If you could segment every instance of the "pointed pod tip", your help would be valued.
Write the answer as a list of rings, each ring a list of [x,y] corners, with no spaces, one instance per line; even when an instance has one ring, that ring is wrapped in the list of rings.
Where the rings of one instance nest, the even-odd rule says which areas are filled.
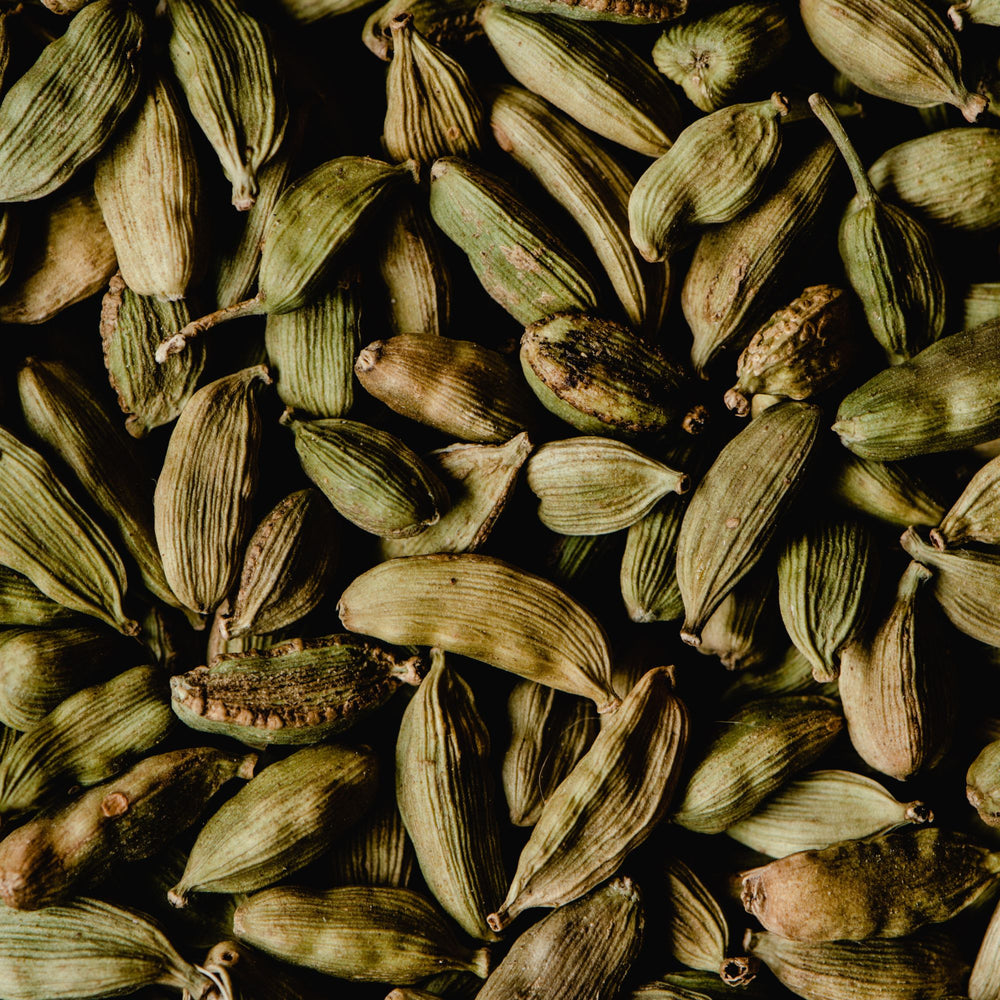
[[[694,626],[685,623],[681,630],[680,635],[682,641],[691,646],[698,647],[702,644],[702,639],[700,633],[694,630]]]
[[[984,95],[976,93],[969,93],[961,104],[958,105],[963,116],[968,122],[972,123],[976,122],[982,113],[985,112],[989,104],[989,100]]]
[[[182,909],[186,907],[187,903],[186,893],[179,890],[180,883],[167,892],[167,898],[171,905],[178,909]]]
[[[509,925],[510,921],[509,912],[506,907],[502,906],[496,912],[489,914],[486,918],[486,922],[490,929],[496,933],[500,933]]]

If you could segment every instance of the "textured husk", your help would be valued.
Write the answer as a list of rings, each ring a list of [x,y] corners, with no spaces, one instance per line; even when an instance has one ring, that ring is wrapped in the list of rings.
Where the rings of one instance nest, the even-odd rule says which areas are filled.
[[[991,546],[1000,546],[1000,456],[986,463],[973,475],[960,496],[942,518],[930,535],[932,543],[938,548],[959,547],[970,542]]]
[[[966,792],[968,800],[976,809],[981,819],[989,826],[1000,827],[1000,739],[987,744],[977,756],[969,767],[966,777]]]
[[[685,509],[684,501],[680,497],[667,494],[644,518],[629,527],[619,575],[620,587],[624,603],[630,618],[636,622],[672,621],[683,617],[684,607],[676,576],[676,547]]]
[[[885,523],[900,527],[915,525],[932,527],[941,521],[946,509],[938,497],[931,493],[899,463],[875,461],[859,457],[845,450],[841,452],[832,477],[831,490],[834,497],[848,507]]]

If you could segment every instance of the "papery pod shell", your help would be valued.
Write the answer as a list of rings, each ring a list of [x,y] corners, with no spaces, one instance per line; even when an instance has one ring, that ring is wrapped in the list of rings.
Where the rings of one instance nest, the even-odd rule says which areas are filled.
[[[991,320],[1000,319],[1000,282],[994,283],[977,283],[967,286],[963,302],[963,329],[970,329]]]
[[[474,552],[484,546],[515,487],[519,473],[532,448],[527,433],[520,433],[504,444],[457,444],[432,452],[424,458],[427,467],[444,484],[450,499],[450,506],[437,522],[416,535],[405,538],[388,538],[380,540],[379,549],[383,558],[432,554]]]
[[[64,185],[82,165],[97,155],[109,140],[139,92],[141,76],[139,52],[144,40],[144,24],[136,9],[117,0],[96,0],[71,20],[65,34],[47,45],[31,68],[9,89],[0,105],[0,202],[17,202],[38,199]]]
[[[80,624],[77,614],[70,609],[48,598],[26,577],[4,566],[0,566],[0,625],[59,626],[73,623]]]
[[[857,356],[858,348],[848,294],[842,289],[827,285],[815,285],[807,288],[787,306],[775,312],[753,336],[737,361],[737,383],[725,393],[725,404],[739,416],[748,416],[752,398],[756,393],[800,400],[808,399],[821,393],[840,380]]]
[[[484,979],[489,967],[488,949],[471,950],[458,942],[451,925],[425,897],[408,889],[389,887],[343,887],[322,891],[288,886],[269,889],[252,896],[238,907],[232,924],[236,936],[272,956],[343,979],[410,985],[446,969],[466,970]]]
[[[134,560],[146,587],[154,596],[172,606],[178,603],[167,582],[153,532],[152,495],[137,446],[112,419],[109,412],[75,371],[60,362],[44,361],[29,357],[18,374],[18,388],[22,411],[29,430],[74,473],[88,496],[114,527],[124,548]]]
[[[174,906],[186,906],[188,895],[195,892],[231,893],[253,892],[303,868],[327,850],[338,836],[362,816],[374,799],[378,776],[377,759],[371,750],[325,745],[305,748],[268,767],[230,798],[202,827],[193,846],[182,877],[167,895]]]
[[[547,317],[528,326],[521,340],[520,356],[523,375],[540,401],[557,416],[586,434],[629,435],[661,433],[680,423],[687,407],[687,371],[654,346],[641,341],[627,326],[584,313],[568,313]]]
[[[569,535],[606,534],[626,529],[647,515],[668,492],[685,493],[690,487],[690,478],[620,441],[603,437],[585,436],[547,443],[537,450],[527,463],[527,484],[539,499],[538,515],[544,525],[556,532]]]
[[[232,777],[250,778],[257,757],[234,756],[209,747],[173,751],[147,758],[110,781],[90,789],[59,808],[53,808],[22,825],[0,841],[0,896],[7,907],[32,910],[60,903],[85,887],[103,880],[116,865],[146,858],[158,853],[170,839],[197,821],[211,797]]]
[[[177,417],[194,391],[205,363],[204,345],[197,341],[185,351],[159,365],[155,360],[155,350],[161,341],[185,326],[191,318],[184,302],[169,303],[135,295],[117,273],[111,280],[102,304],[101,326],[104,360],[112,387],[117,394],[119,407],[126,414],[125,427],[131,436],[141,438],[154,428],[170,422]]]
[[[970,1000],[995,1000],[1000,994],[1000,905],[998,905],[989,922],[978,951],[967,985],[967,993]]]
[[[861,758],[876,770],[902,781],[938,762],[949,748],[954,712],[948,678],[941,674],[940,618],[930,593],[931,571],[912,561],[900,580],[895,603],[870,642],[861,640],[843,650],[839,687],[851,742]]]
[[[494,802],[494,784],[490,768],[490,739],[468,684],[447,664],[444,652],[436,651],[432,656],[432,666],[403,713],[396,745],[396,797],[401,817],[412,842],[420,869],[428,888],[446,913],[471,937],[487,941],[496,939],[485,919],[502,900],[506,879]]]
[[[623,598],[629,617],[636,622],[673,621],[683,616],[684,606],[676,576],[676,547],[685,508],[684,503],[679,497],[667,495],[644,517],[629,528],[620,571],[620,585]]]
[[[934,597],[954,626],[979,641],[992,646],[1000,646],[1000,624],[997,620],[996,610],[1000,588],[1000,555],[968,549],[941,550],[926,542],[913,528],[909,528],[900,539],[901,546],[911,557],[921,564],[931,583]]]
[[[645,673],[606,722],[583,757],[547,800],[518,861],[516,872],[504,903],[487,921],[498,932],[527,908],[561,906],[576,900],[615,873],[630,852],[646,840],[666,814],[678,782],[688,742],[688,713],[684,703],[673,694],[673,668],[661,667]],[[634,776],[623,782],[622,775]]]
[[[480,151],[484,124],[483,106],[465,71],[460,64],[423,36],[415,26],[412,14],[402,12],[389,22],[393,53],[386,78],[386,111],[384,124],[383,145],[390,158],[398,162],[412,159],[423,168],[442,155],[473,157]]]
[[[273,366],[278,396],[286,406],[295,411],[321,418],[346,416],[354,402],[353,366],[360,346],[361,300],[360,273],[349,268],[331,287],[319,293],[313,301],[289,312],[268,314],[265,331],[265,342],[269,365]]]
[[[834,428],[844,445],[860,457],[882,461],[894,461],[923,454],[954,450],[988,441],[1000,436],[1000,319],[965,332],[947,336],[930,345],[912,359],[881,372],[848,395],[840,404]]]
[[[97,202],[91,189],[75,193],[61,193],[53,199],[25,209],[21,216],[21,230],[16,259],[9,278],[0,291],[0,321],[13,324],[39,325],[102,289],[114,273],[117,266],[114,247]]]
[[[964,25],[964,20],[968,19],[971,23],[995,26],[1000,26],[1000,7],[995,0],[964,0],[962,2],[954,4],[948,8],[948,16],[956,30],[961,30]]]
[[[968,121],[974,121],[986,106],[986,99],[967,90],[961,80],[961,56],[958,44],[940,13],[922,0],[895,0],[890,8],[869,0],[800,0],[800,13],[810,39],[823,57],[866,93],[915,107],[926,107],[945,102],[958,107]]]
[[[667,264],[651,265],[641,259],[628,234],[628,199],[635,182],[633,176],[594,139],[590,133],[529,90],[504,85],[495,91],[490,109],[490,125],[498,146],[531,174],[579,225],[608,277],[632,325],[653,335],[658,331],[668,304],[670,276]]]
[[[677,543],[677,578],[684,601],[686,615],[681,635],[687,642],[697,645],[702,627],[732,588],[753,568],[776,531],[777,526],[798,491],[818,437],[822,411],[809,403],[782,402],[766,410],[727,444],[695,490],[687,506]]]
[[[619,877],[544,916],[520,935],[477,995],[476,1000],[505,1000],[517,996],[559,996],[567,1000],[599,1000],[617,995],[642,945],[645,919],[638,887],[629,878]]]
[[[398,811],[394,787],[387,787],[383,779],[382,786],[385,793],[378,796],[373,807],[338,840],[329,853],[330,863],[330,878],[334,885],[374,885],[406,887],[410,884],[416,867],[414,851]]]
[[[900,464],[874,461],[843,451],[840,455],[831,486],[833,496],[848,507],[889,524],[901,527],[920,525],[930,527],[939,524],[947,508]]]
[[[444,486],[415,453],[398,438],[382,429],[351,420],[332,418],[312,421],[293,420],[290,425],[295,437],[295,447],[304,471],[342,516],[363,530],[384,537],[405,537],[418,534],[428,526],[437,523],[448,504],[448,496]]]
[[[713,112],[723,107],[746,90],[749,82],[778,58],[792,37],[787,16],[777,4],[745,1],[729,8],[695,18],[683,24],[671,27],[660,36],[652,49],[652,59],[658,70],[683,89],[687,97],[703,112]]]
[[[134,293],[173,300],[183,298],[199,264],[198,219],[200,185],[194,148],[183,109],[166,77],[157,74],[150,85],[137,115],[98,161],[93,187],[114,244],[121,276]]]
[[[358,354],[354,371],[362,385],[370,394],[396,412],[463,441],[483,443],[503,443],[534,423],[533,401],[520,376],[501,354],[472,341],[457,340],[432,334],[408,333],[371,343]]]
[[[725,350],[742,350],[759,327],[787,296],[795,293],[801,255],[811,248],[826,204],[836,160],[836,149],[831,141],[818,144],[799,161],[777,171],[755,205],[738,218],[715,229],[709,229],[698,242],[681,291],[681,307],[694,338],[690,360],[699,374]]]
[[[637,181],[629,200],[630,237],[646,261],[665,260],[692,242],[704,226],[728,222],[747,210],[759,197],[777,161],[782,144],[781,119],[789,113],[788,101],[779,93],[766,101],[732,105],[695,120],[680,133],[671,148],[654,162]],[[714,164],[711,178],[707,180],[703,165],[709,160]]]
[[[266,649],[216,655],[210,664],[171,678],[172,707],[184,724],[200,731],[226,735],[253,746],[313,744],[350,727],[386,702],[402,683],[417,684],[425,671],[420,657],[400,655],[377,644],[348,635],[333,635],[314,639],[296,639]]]
[[[889,149],[873,163],[868,172],[871,182],[880,194],[901,205],[921,219],[949,229],[965,232],[989,231],[1000,227],[1000,128],[958,128],[942,130],[904,142]]]
[[[821,684],[813,678],[811,663],[792,645],[785,652],[783,656],[777,657],[761,666],[740,671],[726,688],[722,695],[721,704],[724,710],[730,711],[748,702],[766,698],[806,694],[816,694],[835,699],[838,695],[836,682]]]
[[[875,600],[878,575],[878,555],[871,533],[860,521],[825,516],[813,521],[789,536],[778,558],[778,594],[781,617],[789,637],[811,664],[815,678],[820,682],[833,681],[839,674],[840,651],[861,635]]]
[[[742,670],[752,668],[772,659],[776,647],[780,650],[779,634],[781,630],[775,627],[775,587],[773,562],[768,560],[740,582],[726,597],[705,624],[697,651],[705,655],[716,656],[727,670]]]
[[[415,27],[432,43],[447,47],[463,43],[480,34],[481,30],[475,20],[476,0],[389,0],[371,14],[365,23],[362,33],[362,41],[373,54],[387,62],[392,56],[392,38],[389,26],[392,20],[401,13],[409,13],[413,17]]]
[[[15,256],[20,234],[20,227],[16,212],[9,207],[0,207],[0,286],[6,283],[14,272]]]
[[[440,646],[444,650],[476,659],[542,684],[595,700],[599,711],[614,711],[619,701],[611,686],[611,664],[607,639],[599,622],[565,592],[548,581],[495,558],[470,554],[442,555],[397,558],[379,564],[356,578],[342,594],[337,608],[342,621],[349,630],[375,636],[390,642]]]
[[[753,813],[757,806],[815,760],[833,741],[843,727],[843,719],[834,700],[810,695],[795,695],[762,699],[744,705],[719,727],[681,792],[671,820],[687,829],[702,833],[719,833]]]
[[[1000,500],[998,496],[1000,481],[1000,456],[984,464],[972,477],[961,494],[930,534],[931,541],[938,548],[961,546],[970,542],[991,546],[1000,546]]]
[[[339,546],[339,534],[335,517],[328,503],[315,489],[304,489],[291,494],[279,502],[257,527],[247,546],[238,589],[230,614],[223,624],[224,637],[232,638],[246,632],[271,633],[291,625],[313,610],[323,597],[334,568]]]
[[[73,498],[42,457],[4,429],[0,427],[0,508],[5,512],[0,524],[0,563],[27,577],[42,593],[70,609],[98,618],[127,635],[136,635],[140,626],[123,609],[126,580],[124,566],[112,544],[99,526]]]
[[[977,756],[970,766],[966,776],[966,791],[968,800],[976,809],[984,823],[990,826],[1000,827],[1000,740],[995,740],[987,745]]]
[[[29,731],[66,698],[83,688],[103,681],[140,660],[144,653],[137,644],[123,642],[113,633],[92,628],[78,620],[76,626],[35,628],[13,627],[0,630],[0,723],[19,731]]]
[[[80,897],[63,904],[34,911],[20,911],[4,907],[0,911],[0,988],[12,1000],[99,1000],[156,984],[187,991],[196,999],[204,995],[213,981],[181,957],[160,929],[141,914],[99,900]]]
[[[198,613],[211,613],[224,599],[236,581],[240,556],[250,530],[251,505],[258,481],[258,454],[262,430],[257,401],[260,390],[271,381],[266,368],[260,365],[231,374],[200,388],[187,402],[171,434],[163,466],[154,493],[154,529],[167,581],[181,604]]]
[[[162,676],[156,668],[140,665],[101,684],[86,688],[68,697],[18,740],[11,752],[0,760],[0,814],[22,814],[43,804],[57,792],[74,785],[87,787],[102,782],[140,758],[167,735],[173,721],[166,699]]]
[[[747,931],[743,946],[761,960],[784,986],[806,1000],[929,1000],[958,992],[965,984],[968,967],[953,939],[936,929],[910,938],[874,939],[857,942],[794,942],[771,933]]]
[[[535,213],[526,206],[504,180],[458,158],[441,158],[431,168],[430,212],[437,226],[465,252],[486,293],[523,326],[556,312],[586,310],[597,307],[596,284],[577,258]]]
[[[286,128],[288,113],[269,36],[260,23],[230,0],[166,0],[166,11],[170,24],[169,53],[175,74],[187,100],[189,110],[212,146],[232,187],[232,204],[243,212],[252,206],[258,191],[257,173],[278,151]]]
[[[741,899],[745,908],[768,930],[797,941],[836,941],[909,935],[928,923],[947,921],[975,900],[1000,874],[1000,854],[974,844],[962,835],[927,826],[919,830],[902,830],[859,840],[838,843],[820,851],[803,851],[742,873]],[[830,891],[837,893],[837,906],[829,907]],[[899,893],[901,885],[910,890]]]

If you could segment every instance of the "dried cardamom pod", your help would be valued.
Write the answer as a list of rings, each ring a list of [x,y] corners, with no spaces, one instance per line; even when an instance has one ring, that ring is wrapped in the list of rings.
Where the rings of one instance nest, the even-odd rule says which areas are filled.
[[[256,400],[261,389],[272,382],[265,366],[255,366],[224,377],[201,388],[188,400],[173,430],[154,494],[154,529],[167,581],[180,603],[198,613],[212,613],[232,589],[239,572],[239,560],[250,531],[251,506],[258,479],[258,456],[262,427]]]
[[[754,335],[737,361],[737,383],[724,394],[725,405],[742,417],[750,415],[751,399],[756,394],[765,394],[800,400],[808,399],[821,393],[841,379],[858,353],[849,300],[844,290],[828,285],[815,285],[807,288],[787,306],[775,312]]]
[[[973,476],[958,499],[941,519],[937,527],[930,532],[930,540],[938,548],[959,547],[970,542],[991,546],[1000,545],[1000,499],[997,495],[1000,476],[1000,456],[984,464]]]
[[[810,663],[794,646],[790,646],[781,657],[776,657],[762,666],[739,671],[723,692],[721,703],[724,710],[730,711],[748,702],[765,698],[804,694],[816,694],[836,699],[838,692],[836,682],[821,684],[815,681]]]
[[[95,0],[71,20],[65,34],[47,45],[30,69],[12,85],[0,105],[0,202],[18,202],[39,199],[64,185],[82,165],[95,157],[109,140],[139,92],[142,69],[139,54],[145,36],[144,21],[133,7],[118,0]]]
[[[412,879],[415,868],[415,856],[397,807],[394,787],[387,787],[383,778],[382,788],[373,805],[360,820],[338,839],[329,853],[331,877],[334,885],[374,885],[407,887]]]
[[[597,305],[597,288],[584,266],[542,219],[529,209],[504,180],[458,158],[446,157],[435,162],[430,172],[430,212],[437,226],[465,252],[485,291],[522,325],[535,322],[555,312],[594,309]]]
[[[396,412],[464,441],[486,443],[503,443],[534,423],[533,401],[521,378],[502,355],[471,341],[457,340],[432,334],[408,333],[371,343],[358,354],[354,371],[362,385],[369,393]]]
[[[238,907],[233,922],[234,933],[240,939],[281,960],[308,967],[341,979],[370,982],[395,982],[408,985],[445,970],[465,970],[485,979],[489,968],[489,951],[485,947],[473,950],[459,943],[450,924],[424,896],[404,888],[364,886],[341,887],[323,891],[287,886],[257,892]]]
[[[880,461],[894,461],[923,454],[960,449],[994,439],[1000,434],[1000,320],[995,320],[968,331],[941,338],[908,361],[879,373],[848,395],[840,404],[833,428],[845,446],[859,456]]]
[[[681,634],[684,641],[697,646],[702,628],[728,593],[756,564],[798,490],[818,438],[821,409],[810,404],[786,401],[769,408],[733,438],[720,453],[695,490],[687,506],[677,543],[677,579],[684,601],[686,614]]]
[[[980,946],[968,981],[967,992],[970,1000],[993,1000],[1000,992],[1000,905],[998,905],[990,920]]]
[[[676,547],[685,508],[684,503],[679,497],[668,494],[644,517],[629,528],[620,571],[620,585],[623,598],[629,617],[636,622],[672,621],[684,616],[684,606],[676,576]]]
[[[760,853],[778,858],[804,851],[820,850],[840,841],[857,840],[886,832],[904,824],[923,824],[933,822],[934,816],[930,809],[921,801],[900,802],[872,778],[841,769],[810,772],[791,782],[771,796],[752,814],[727,828],[725,832],[730,837]]]
[[[661,974],[657,980],[642,984],[623,996],[627,996],[627,1000],[731,1000],[732,996],[731,988],[719,976],[704,972],[686,970]],[[741,985],[741,996],[762,1000],[768,994],[753,984]]]
[[[628,854],[646,840],[666,814],[678,781],[688,741],[688,714],[684,703],[673,694],[673,669],[661,666],[645,673],[602,727],[589,749],[547,800],[518,861],[517,870],[503,904],[487,918],[491,928],[499,932],[525,910],[538,906],[554,907],[575,901],[616,872]],[[623,773],[634,776],[632,781],[622,782]]]
[[[652,59],[658,70],[683,89],[688,98],[703,112],[713,112],[725,106],[747,89],[748,83],[776,60],[791,40],[791,30],[785,13],[777,4],[752,1],[698,17],[667,29],[653,46]]]
[[[170,358],[158,365],[154,356],[159,343],[185,326],[191,320],[185,302],[161,302],[154,298],[137,296],[128,288],[120,275],[116,274],[111,279],[103,300],[100,326],[105,366],[122,411],[126,414],[125,429],[134,437],[141,438],[151,430],[175,419],[193,393],[205,363],[204,344],[196,343],[181,355]]]
[[[728,222],[745,211],[758,199],[777,161],[782,144],[782,119],[790,116],[790,105],[784,96],[775,92],[768,101],[732,105],[695,120],[681,132],[673,145],[646,170],[636,183],[628,202],[631,238],[646,261],[665,260],[692,242],[704,226]],[[703,165],[710,160],[713,164],[712,176],[707,179]]]
[[[494,558],[470,554],[452,555],[438,554],[394,559],[381,563],[356,578],[342,594],[337,608],[345,628],[391,642],[439,646],[444,650],[476,659],[559,690],[593,699],[601,712],[613,712],[620,702],[612,687],[610,653],[603,628],[583,607],[553,583]]]
[[[325,994],[321,986],[309,975],[263,955],[248,946],[232,940],[223,940],[214,945],[205,956],[203,967],[224,979],[224,985],[232,988],[229,995],[218,983],[203,1000],[229,1000],[230,995],[246,1000],[323,1000]],[[280,0],[285,4],[291,0]]]
[[[703,752],[700,760],[680,794],[680,800],[671,818],[677,825],[702,833],[719,833],[753,813],[760,803],[783,787],[790,778],[813,762],[833,741],[843,727],[843,719],[834,700],[810,695],[765,698],[742,706],[727,721],[716,728],[716,734]]]
[[[171,678],[172,706],[180,720],[193,729],[231,737],[252,746],[313,744],[350,727],[386,702],[402,683],[416,685],[425,671],[421,657],[396,653],[370,641],[347,635],[334,635],[312,639],[297,639],[261,650],[216,655],[210,664]]]
[[[773,561],[758,566],[730,592],[707,621],[702,631],[698,651],[705,655],[716,656],[727,670],[742,670],[755,667],[770,660],[776,648],[780,651],[782,643],[778,642],[781,630],[775,627],[776,586]]]
[[[257,755],[235,756],[210,747],[177,750],[146,758],[122,774],[81,794],[66,805],[48,810],[7,835],[0,843],[0,896],[7,907],[32,910],[57,904],[107,876],[117,864],[147,858],[159,852],[169,840],[196,822],[212,796],[231,778],[250,778]]]
[[[833,496],[847,507],[901,528],[916,525],[931,527],[940,523],[946,511],[946,507],[898,462],[885,463],[859,457],[847,451],[841,451],[831,484]]]
[[[436,524],[448,504],[448,496],[444,486],[413,451],[395,436],[379,428],[346,419],[331,418],[311,421],[290,420],[290,425],[295,437],[295,447],[304,471],[342,516],[363,530],[384,537],[405,537],[417,534],[430,525]]]
[[[45,596],[28,578],[0,564],[0,625],[59,626],[78,624],[80,620],[75,612]]]
[[[6,283],[14,272],[15,256],[20,234],[20,227],[17,215],[9,206],[2,206],[0,210],[0,286]]]
[[[11,82],[7,79],[13,50],[13,43],[12,34],[9,24],[9,19],[14,11],[4,11],[0,16],[0,92],[4,89],[4,84]]]
[[[387,26],[392,39],[392,56],[386,78],[386,111],[384,124],[383,145],[390,158],[398,162],[412,159],[423,168],[442,155],[473,157],[480,151],[484,120],[484,110],[467,74],[460,64],[424,37],[416,27],[412,13],[404,12],[394,17]]]
[[[980,325],[988,321],[1000,319],[1000,282],[993,283],[976,283],[968,285],[965,292],[963,303],[963,329],[967,330]]]
[[[494,93],[490,110],[490,125],[498,146],[535,177],[545,190],[569,213],[585,235],[617,295],[630,323],[654,336],[659,329],[667,307],[670,280],[669,265],[644,262],[630,239],[628,225],[628,199],[635,182],[633,175],[616,161],[587,131],[529,90],[513,86],[500,86]]]
[[[529,681],[519,681],[512,690],[506,703],[511,735],[503,760],[502,779],[511,822],[516,826],[529,827],[536,823],[545,803],[587,750],[598,732],[598,720],[592,706],[586,701]]]
[[[425,38],[437,45],[461,44],[480,34],[481,30],[475,20],[476,0],[389,0],[375,10],[366,21],[362,33],[362,41],[373,54],[387,62],[392,56],[392,36],[389,26],[392,20],[401,13],[410,13],[413,17],[415,26]]]
[[[680,130],[680,111],[666,81],[630,47],[591,26],[550,14],[527,14],[492,1],[477,8],[476,18],[509,74],[528,89],[542,97],[596,134],[648,156],[658,156],[669,148]]]
[[[970,766],[966,776],[966,786],[967,798],[977,811],[981,819],[989,826],[1000,827],[1000,740],[990,743],[981,751]]]
[[[842,651],[839,687],[851,743],[864,761],[880,772],[903,781],[940,760],[949,746],[954,712],[948,677],[940,671],[942,649],[940,621],[930,591],[931,571],[912,561],[900,580],[894,605],[870,641],[857,641]]]
[[[995,0],[962,0],[962,2],[954,4],[948,8],[948,15],[955,30],[962,30],[966,18],[973,24],[1000,26],[1000,7]]]
[[[938,11],[923,0],[897,0],[889,10],[874,0],[800,0],[800,13],[809,38],[823,57],[866,93],[915,107],[926,107],[942,103],[957,106],[967,121],[974,121],[987,106],[986,97],[968,91],[961,81],[962,67],[959,46]]]
[[[816,681],[834,681],[840,673],[840,651],[861,635],[875,599],[879,561],[871,532],[858,520],[828,516],[815,519],[789,536],[778,558],[778,594],[781,616],[789,638],[810,662]]]
[[[509,7],[531,14],[552,13],[559,17],[587,21],[602,21],[623,24],[649,24],[673,20],[683,15],[687,8],[687,0],[614,0],[613,4],[605,0],[510,0]]]
[[[513,491],[520,471],[532,448],[527,433],[522,432],[503,445],[457,444],[432,452],[425,457],[426,466],[444,485],[450,498],[450,506],[437,522],[416,535],[405,538],[384,538],[378,547],[383,558],[444,553],[475,552],[484,545]]]
[[[259,890],[301,869],[325,852],[342,832],[363,815],[374,799],[378,775],[377,758],[370,750],[331,745],[304,748],[265,769],[224,804],[201,828],[187,861],[182,879],[167,893],[173,906],[184,907],[193,892],[234,893]]]
[[[447,665],[445,654],[438,649],[432,655],[432,666],[403,713],[396,744],[396,796],[400,815],[410,837],[422,875],[436,901],[469,936],[484,941],[496,940],[486,919],[503,897],[506,876],[501,853],[500,832],[494,808],[494,785],[490,767],[490,738],[466,681]]]
[[[260,23],[231,0],[166,0],[165,7],[170,24],[169,53],[176,77],[185,94],[189,110],[213,148],[232,187],[232,205],[244,212],[252,206],[258,192],[257,172],[278,152],[289,114],[278,79],[278,70],[268,34]]]
[[[645,517],[668,492],[684,494],[690,487],[689,476],[643,454],[625,443],[606,437],[584,436],[546,443],[533,454],[527,465],[527,484],[539,499],[538,515],[544,525],[556,532],[569,535],[606,534],[625,529]]]
[[[551,579],[561,586],[578,590],[601,577],[601,570],[606,568],[615,549],[616,535],[592,536],[576,536],[556,535],[544,560],[547,573]]]

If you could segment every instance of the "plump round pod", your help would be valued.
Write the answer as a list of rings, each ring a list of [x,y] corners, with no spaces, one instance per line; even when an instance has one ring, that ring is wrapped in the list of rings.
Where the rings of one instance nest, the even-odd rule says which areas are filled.
[[[970,766],[966,776],[967,798],[976,809],[981,819],[990,826],[1000,827],[1000,741],[994,741],[987,745],[979,754]]]

